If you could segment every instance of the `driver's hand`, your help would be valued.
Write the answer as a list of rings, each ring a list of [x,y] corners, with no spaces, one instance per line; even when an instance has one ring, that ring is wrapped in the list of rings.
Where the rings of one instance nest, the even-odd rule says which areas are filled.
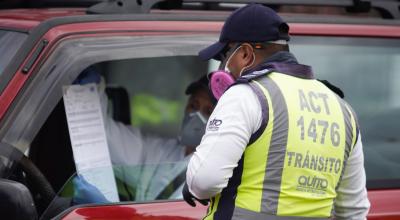
[[[184,199],[187,203],[193,207],[197,206],[196,205],[195,200],[196,200],[200,203],[205,206],[208,205],[209,200],[207,199],[202,200],[195,197],[191,194],[186,183],[185,183],[184,187],[182,191],[182,194]]]
[[[104,196],[97,188],[86,181],[83,177],[83,176],[78,175],[73,179],[74,191],[74,196],[72,201],[74,205],[84,204],[97,203],[95,204],[107,203],[109,202]]]

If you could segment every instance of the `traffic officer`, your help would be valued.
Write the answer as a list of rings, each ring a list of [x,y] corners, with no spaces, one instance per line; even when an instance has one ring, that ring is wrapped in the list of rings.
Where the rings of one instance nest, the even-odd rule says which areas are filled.
[[[187,170],[187,184],[183,191],[184,199],[190,203],[195,199],[201,200],[206,199],[212,200],[205,219],[271,219],[275,220],[316,219],[365,219],[370,205],[367,197],[365,172],[363,164],[363,150],[356,115],[348,104],[321,82],[315,79],[311,67],[299,64],[293,54],[288,51],[289,27],[272,9],[258,4],[249,4],[235,11],[227,19],[222,29],[219,41],[200,52],[199,56],[205,60],[212,59],[222,60],[221,68],[228,71],[217,71],[210,76],[210,86],[216,98],[220,98],[216,107],[207,123],[206,132],[189,163]]]

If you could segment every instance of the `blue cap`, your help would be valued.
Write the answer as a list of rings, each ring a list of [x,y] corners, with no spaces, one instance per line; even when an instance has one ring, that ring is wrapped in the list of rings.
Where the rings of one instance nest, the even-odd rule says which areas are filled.
[[[199,52],[200,58],[204,60],[215,59],[220,60],[220,54],[227,45],[232,42],[252,42],[250,43],[284,40],[288,41],[290,38],[288,33],[289,31],[289,27],[275,11],[268,7],[258,4],[249,4],[236,10],[226,19],[220,35],[219,41],[213,44]]]
[[[82,71],[79,75],[73,82],[72,84],[79,85],[83,85],[91,83],[94,83],[99,84],[101,80],[101,76],[98,70],[92,66],[89,66],[89,67]]]

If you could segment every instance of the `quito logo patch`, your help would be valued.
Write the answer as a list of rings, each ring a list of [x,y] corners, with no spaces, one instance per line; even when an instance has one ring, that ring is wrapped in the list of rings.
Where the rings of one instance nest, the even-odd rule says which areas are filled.
[[[207,130],[210,131],[218,131],[220,126],[221,126],[222,122],[223,121],[218,119],[214,118],[216,119],[211,120],[208,125]]]

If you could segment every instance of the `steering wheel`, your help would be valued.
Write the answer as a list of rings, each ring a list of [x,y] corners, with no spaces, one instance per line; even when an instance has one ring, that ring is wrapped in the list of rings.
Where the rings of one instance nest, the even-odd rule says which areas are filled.
[[[11,169],[9,170],[3,170],[3,173],[7,174],[8,173],[13,172],[13,168],[17,166],[21,168],[21,170],[25,173],[27,181],[29,185],[30,190],[35,192],[40,195],[40,200],[38,200],[39,203],[37,207],[41,207],[45,208],[49,205],[56,195],[52,187],[46,178],[31,160],[21,152],[21,151],[9,144],[2,142],[0,145],[0,155],[8,159],[12,165],[12,166],[4,169]]]

